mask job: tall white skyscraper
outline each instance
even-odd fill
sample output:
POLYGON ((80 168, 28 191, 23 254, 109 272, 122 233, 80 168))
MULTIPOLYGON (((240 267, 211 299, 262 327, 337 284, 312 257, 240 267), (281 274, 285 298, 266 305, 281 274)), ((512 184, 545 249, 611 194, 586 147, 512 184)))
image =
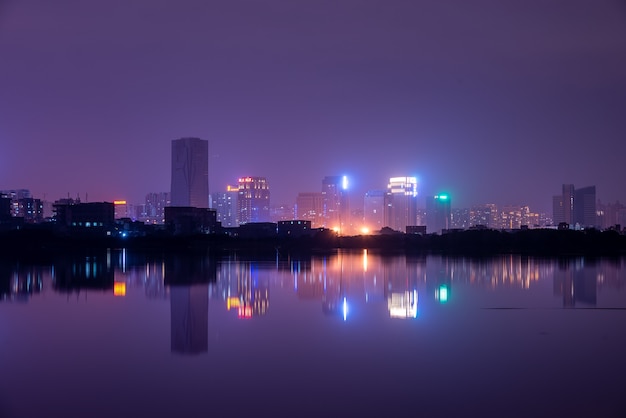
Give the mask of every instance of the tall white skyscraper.
POLYGON ((395 230, 405 232, 407 226, 413 225, 417 225, 417 179, 414 177, 394 177, 389 180, 386 196, 385 209, 385 225, 395 230))
POLYGON ((172 154, 171 195, 171 206, 188 206, 200 208, 208 208, 209 201, 208 184, 208 141, 197 138, 183 138, 172 141, 172 154))

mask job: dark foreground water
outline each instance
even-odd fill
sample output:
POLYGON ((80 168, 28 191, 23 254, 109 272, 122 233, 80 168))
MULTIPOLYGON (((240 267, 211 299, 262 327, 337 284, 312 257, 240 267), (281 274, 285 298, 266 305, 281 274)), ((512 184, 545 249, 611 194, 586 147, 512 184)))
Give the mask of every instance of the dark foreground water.
POLYGON ((0 262, 0 417, 159 417, 342 416, 626 417, 626 260, 538 259, 516 256, 489 259, 382 257, 364 252, 292 259, 284 256, 263 260, 190 256, 146 257, 119 250, 105 253, 68 257, 37 265, 13 262, 0 262))

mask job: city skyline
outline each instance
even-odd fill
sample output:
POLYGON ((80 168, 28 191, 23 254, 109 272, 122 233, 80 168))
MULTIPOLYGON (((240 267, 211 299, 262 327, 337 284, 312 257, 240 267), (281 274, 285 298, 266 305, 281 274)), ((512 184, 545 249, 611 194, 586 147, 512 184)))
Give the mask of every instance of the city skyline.
POLYGON ((272 202, 293 204, 299 192, 317 192, 320 179, 328 175, 349 175, 354 195, 364 196, 368 190, 384 189, 387 178, 407 175, 419 178, 419 198, 449 192, 458 208, 484 203, 529 205, 537 211, 550 213, 554 189, 563 184, 596 185, 599 199, 626 202, 623 167, 626 97, 626 8, 619 2, 554 1, 549 4, 536 0, 514 5, 485 0, 473 3, 343 1, 287 3, 280 1, 215 4, 197 1, 179 3, 112 0, 83 7, 34 0, 0 5, 0 53, 5 59, 0 79, 0 189, 29 188, 35 196, 49 200, 88 195, 90 201, 143 201, 147 193, 169 190, 169 141, 189 135, 209 140, 209 193, 218 192, 243 175, 264 176, 272 187, 272 202))

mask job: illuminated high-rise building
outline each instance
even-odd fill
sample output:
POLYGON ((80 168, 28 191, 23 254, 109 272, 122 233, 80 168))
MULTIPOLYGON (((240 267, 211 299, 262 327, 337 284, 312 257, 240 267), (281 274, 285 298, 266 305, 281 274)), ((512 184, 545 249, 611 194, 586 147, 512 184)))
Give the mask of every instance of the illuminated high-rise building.
POLYGON ((417 179, 414 177, 394 177, 389 179, 385 202, 385 226, 398 231, 405 232, 407 226, 417 225, 417 179))
POLYGON ((444 230, 451 229, 451 200, 449 194, 438 194, 427 200, 427 229, 429 233, 436 233, 440 234, 444 230))
POLYGON ((238 214, 238 209, 237 202, 238 200, 239 186, 234 186, 228 185, 225 192, 217 192, 211 194, 211 208, 216 210, 217 221, 220 222, 223 227, 235 227, 239 225, 237 216, 238 214))
POLYGON ((347 233, 350 222, 350 215, 348 189, 348 180, 346 176, 326 176, 322 181, 323 226, 333 229, 341 233, 347 233))
POLYGON ((269 185, 265 177, 241 177, 238 182, 238 190, 237 211, 239 224, 244 224, 254 222, 270 222, 270 190, 269 185))
POLYGON ((183 138, 172 141, 171 206, 188 206, 200 208, 208 208, 209 199, 208 196, 208 141, 197 138, 183 138))

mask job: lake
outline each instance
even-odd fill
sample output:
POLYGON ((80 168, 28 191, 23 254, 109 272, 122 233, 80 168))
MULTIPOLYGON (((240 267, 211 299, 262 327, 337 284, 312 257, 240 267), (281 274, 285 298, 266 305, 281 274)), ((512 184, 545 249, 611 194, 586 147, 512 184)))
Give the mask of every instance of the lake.
POLYGON ((365 416, 476 416, 487 417, 626 416, 626 260, 594 258, 543 259, 514 255, 486 258, 452 258, 437 256, 384 256, 364 251, 293 257, 277 253, 275 257, 140 254, 124 250, 107 250, 34 262, 0 261, 0 417, 48 417, 365 416))

